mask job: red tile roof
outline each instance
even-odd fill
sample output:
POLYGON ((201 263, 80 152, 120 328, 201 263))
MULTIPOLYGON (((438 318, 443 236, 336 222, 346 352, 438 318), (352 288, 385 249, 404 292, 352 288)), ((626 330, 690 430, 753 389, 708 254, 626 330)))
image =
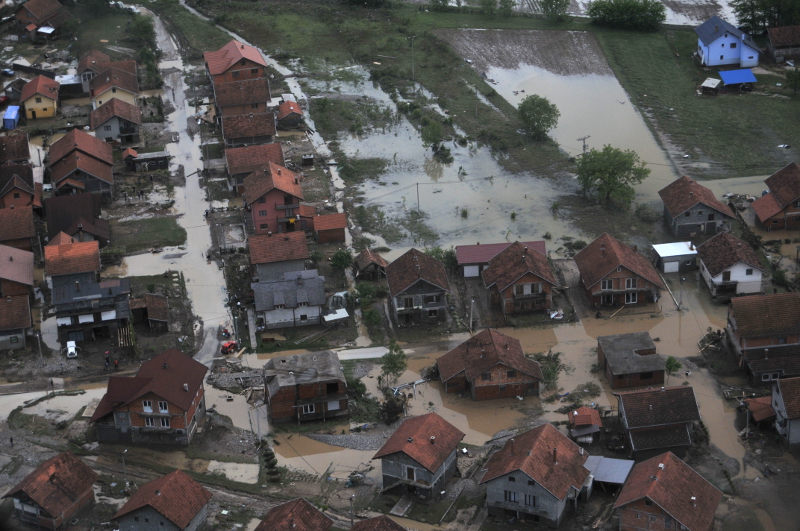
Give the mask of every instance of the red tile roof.
POLYGON ((357 522, 350 528, 350 531, 407 531, 404 527, 385 515, 375 517, 357 522))
POLYGON ((333 525, 333 521, 313 505, 301 498, 271 508, 259 525, 253 531, 328 531, 333 525))
POLYGON ((57 0, 30 0, 19 7, 26 9, 41 22, 61 10, 63 6, 57 0))
POLYGON ((731 299, 731 312, 740 336, 746 338, 776 337, 800 333, 800 293, 791 292, 785 293, 736 297, 731 299))
POLYGON ((265 136, 274 136, 276 133, 275 118, 274 113, 270 112, 264 113, 253 113, 235 116, 222 116, 222 131, 225 139, 245 138, 265 136))
POLYGON ((32 324, 29 295, 17 295, 15 296, 8 296, 0 300, 0 330, 12 330, 31 327, 32 324))
POLYGON ((0 245, 0 279, 6 280, 19 283, 33 287, 34 275, 34 256, 32 252, 27 251, 3 245, 0 245))
POLYGON ((99 241, 78 242, 59 244, 58 242, 64 240, 53 240, 44 247, 45 255, 45 271, 48 276, 66 275, 87 272, 100 272, 100 266, 99 241))
POLYGON ((56 187, 59 191, 64 187, 70 186, 80 190, 85 190, 85 184, 82 182, 71 178, 67 178, 57 183, 56 187))
POLYGON ((135 76, 138 74, 138 63, 134 60, 122 60, 124 61, 108 62, 96 65, 98 68, 97 72, 101 72, 109 68, 114 68, 135 76))
POLYGON ((90 68, 95 71, 99 71, 98 64, 107 63, 111 60, 109 56, 97 50, 91 50, 83 55, 79 60, 77 73, 81 74, 86 70, 90 68))
POLYGON ((8 208, 0 209, 0 242, 20 239, 25 238, 33 238, 35 235, 35 228, 33 214, 33 210, 31 206, 24 206, 26 207, 8 208))
POLYGON ((215 102, 218 107, 222 108, 230 106, 245 105, 255 103, 266 103, 270 101, 271 97, 269 87, 269 81, 265 78, 257 78, 230 82, 226 83, 218 83, 214 85, 215 102))
POLYGON ((347 227, 347 219, 345 213, 336 213, 334 214, 329 214, 321 216, 315 216, 313 221, 314 223, 314 230, 317 232, 327 230, 343 229, 347 227))
POLYGON ((800 165, 796 162, 792 162, 765 180, 765 184, 769 187, 770 193, 775 195, 775 199, 780 206, 784 208, 791 203, 800 197, 800 165))
POLYGON ((701 203, 710 208, 731 218, 735 216, 730 207, 717 199, 711 190, 701 185, 694 180, 686 176, 682 176, 658 192, 670 216, 674 219, 699 203, 701 203))
POLYGON ((134 158, 138 158, 138 153, 132 148, 128 148, 123 151, 121 156, 123 160, 125 160, 129 157, 134 158))
POLYGON ((796 377, 794 378, 787 378, 778 380, 777 383, 778 389, 783 400, 786 413, 788 419, 796 419, 800 418, 800 378, 796 377))
POLYGON ((688 386, 648 389, 635 391, 615 393, 619 400, 620 415, 626 419, 628 428, 636 428, 693 422, 701 419, 693 388, 688 386))
POLYGON ((757 422, 775 417, 776 413, 771 404, 772 401, 770 396, 746 399, 744 401, 751 414, 754 421, 757 422))
POLYGON ((488 268, 480 272, 487 288, 496 286, 499 291, 503 291, 529 273, 555 286, 557 281, 551 270, 550 265, 545 255, 535 251, 531 251, 528 247, 517 241, 513 243, 490 260, 488 268))
POLYGON ((314 218, 317 214, 316 208, 310 205, 305 205, 301 204, 299 207, 299 214, 301 217, 314 218))
POLYGON ((261 145, 225 149, 225 156, 228 173, 232 175, 236 174, 252 172, 259 169, 268 168, 270 163, 276 164, 283 167, 285 163, 283 152, 280 144, 276 143, 270 143, 261 145))
POLYGON ((502 364, 539 380, 544 379, 539 365, 536 361, 526 358, 519 340, 490 328, 480 332, 437 359, 437 364, 442 382, 445 382, 458 375, 463 374, 467 380, 471 381, 498 364, 502 364))
POLYGON ((60 84, 59 82, 44 76, 40 75, 31 80, 23 87, 20 100, 23 103, 35 95, 40 95, 57 101, 59 97, 59 92, 60 84))
POLYGON ((374 456, 373 460, 397 453, 403 453, 433 473, 444 463, 447 458, 456 448, 465 435, 464 433, 435 413, 428 414, 416 417, 408 418, 403 422, 374 456))
MULTIPOLYGON (((777 47, 796 46, 800 45, 800 25, 796 25, 794 26, 772 27, 767 28, 769 40, 773 47, 777 47)), ((776 55, 780 55, 778 52, 776 55)))
POLYGON ((623 267, 627 269, 662 289, 666 289, 660 277, 651 263, 635 250, 605 233, 576 254, 574 258, 580 272, 583 283, 586 288, 590 289, 602 279, 618 267, 623 267))
POLYGON ((64 232, 60 232, 54 236, 45 246, 55 246, 68 244, 75 243, 75 238, 64 232))
POLYGON ((123 101, 117 98, 112 98, 90 113, 90 126, 92 130, 95 130, 112 118, 117 117, 136 124, 142 124, 142 112, 139 107, 123 101))
POLYGON ((77 499, 92 489, 93 483, 98 480, 98 475, 88 466, 72 453, 64 452, 42 463, 19 483, 6 493, 4 497, 12 497, 21 492, 28 496, 50 515, 58 515, 69 509, 77 499))
MULTIPOLYGON (((57 184, 57 188, 61 187, 61 181, 72 175, 77 169, 81 171, 108 183, 113 184, 113 175, 112 166, 94 158, 75 151, 51 164, 51 173, 52 181, 57 184)), ((84 189, 85 185, 81 183, 80 187, 84 189)))
POLYGON ((297 103, 293 101, 285 101, 284 103, 280 104, 278 108, 277 119, 281 120, 293 113, 303 116, 303 111, 297 103))
POLYGON ((260 52, 255 48, 234 39, 216 51, 209 51, 204 53, 204 58, 208 69, 211 75, 218 75, 224 73, 242 59, 246 59, 266 67, 266 64, 260 52))
POLYGON ((146 293, 144 296, 145 305, 148 311, 148 320, 155 320, 164 322, 168 322, 169 318, 169 305, 168 298, 162 295, 146 293))
POLYGON ((109 144, 79 129, 73 129, 60 139, 52 144, 49 151, 50 163, 52 164, 76 150, 84 153, 104 162, 109 165, 113 165, 113 149, 109 144))
POLYGON ((89 81, 90 91, 92 98, 99 96, 113 87, 124 90, 135 95, 139 94, 138 76, 122 69, 115 67, 110 67, 105 69, 89 81))
POLYGON ((256 203, 258 199, 275 189, 291 195, 301 200, 303 199, 303 192, 299 182, 298 175, 284 167, 276 164, 270 161, 267 167, 267 171, 261 170, 255 170, 244 179, 244 188, 243 197, 249 206, 256 203))
POLYGON ((181 470, 175 471, 145 484, 141 486, 112 518, 116 520, 139 509, 149 506, 167 519, 180 529, 185 529, 213 495, 210 492, 181 470))
POLYGON ((250 258, 251 264, 263 264, 294 260, 308 259, 310 255, 308 249, 305 233, 302 231, 295 231, 284 233, 268 235, 255 235, 249 238, 250 258))
POLYGON ((362 270, 372 263, 376 264, 380 267, 385 268, 389 263, 381 256, 377 253, 369 249, 365 249, 359 253, 355 259, 356 264, 359 270, 362 270))
POLYGON ((690 531, 707 531, 712 528, 715 513, 723 495, 720 491, 672 453, 668 452, 635 465, 614 504, 614 508, 620 508, 644 498, 649 499, 690 531))
POLYGON ((493 454, 484 467, 485 473, 480 482, 482 484, 505 475, 519 470, 535 481, 559 500, 564 500, 571 489, 580 491, 590 471, 583 466, 589 455, 549 423, 534 429, 515 436, 507 441, 503 448, 493 454))
POLYGON ((778 203, 774 194, 769 193, 762 196, 751 204, 753 210, 758 219, 763 223, 769 219, 782 211, 782 207, 778 203))
POLYGON ((444 265, 438 260, 416 249, 412 248, 386 267, 386 273, 390 292, 393 298, 408 289, 419 281, 424 281, 447 292, 451 292, 444 265))
MULTIPOLYGON (((456 252, 457 260, 459 265, 479 264, 486 264, 499 253, 507 248, 512 243, 504 242, 503 243, 468 245, 456 246, 456 252)), ((545 241, 530 241, 528 242, 520 242, 525 246, 542 254, 546 255, 545 241)))
POLYGON ((757 254, 748 243, 735 237, 728 233, 719 233, 696 248, 700 258, 711 276, 716 276, 739 263, 743 263, 763 272, 764 268, 757 254))
POLYGON ((586 426, 591 425, 602 426, 602 423, 599 411, 595 409, 586 407, 581 407, 569 412, 568 416, 570 424, 574 426, 586 426))
POLYGON ((10 135, 0 137, 0 164, 5 164, 10 161, 20 162, 30 159, 28 135, 27 133, 18 132, 10 135))

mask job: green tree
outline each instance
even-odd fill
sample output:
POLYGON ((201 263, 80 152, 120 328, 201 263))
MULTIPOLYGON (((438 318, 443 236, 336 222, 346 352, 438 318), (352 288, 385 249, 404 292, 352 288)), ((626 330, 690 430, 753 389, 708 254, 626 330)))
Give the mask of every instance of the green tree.
POLYGON ((446 268, 454 272, 458 270, 458 262, 455 249, 452 245, 449 249, 444 249, 438 246, 430 248, 425 248, 424 253, 442 262, 446 268))
POLYGON ((133 18, 129 25, 128 32, 133 39, 141 46, 148 46, 152 48, 156 48, 156 36, 153 22, 151 18, 136 14, 133 18))
POLYGON ((388 426, 396 421, 397 421, 404 412, 404 399, 395 395, 388 389, 384 394, 384 401, 379 408, 379 416, 388 426))
POLYGON ((606 26, 622 29, 646 31, 657 31, 666 18, 665 6, 659 0, 594 0, 590 5, 587 12, 593 23, 606 26))
POLYGON ((480 0, 480 7, 482 12, 487 15, 494 15, 497 5, 497 0, 480 0))
POLYGON ((425 146, 434 146, 434 152, 442 141, 443 135, 443 128, 440 122, 433 120, 424 125, 421 131, 421 138, 425 146))
POLYGON ((388 351, 381 359, 382 363, 381 376, 382 382, 385 387, 389 387, 398 380, 407 369, 407 357, 404 352, 396 342, 392 340, 388 351))
POLYGON ((513 11, 516 4, 516 0, 499 0, 499 6, 498 11, 502 16, 509 17, 513 15, 513 11))
POLYGON ((669 356, 665 362, 665 366, 668 377, 669 382, 669 377, 678 371, 682 368, 682 364, 673 356, 669 356))
POLYGON ((430 6, 435 10, 442 10, 448 6, 448 0, 430 0, 430 6))
POLYGON ((797 96, 798 92, 800 89, 800 67, 795 66, 795 68, 787 72, 786 77, 786 82, 787 86, 793 90, 795 96, 797 96))
POLYGON ((795 0, 732 0, 730 4, 737 20, 749 32, 759 31, 769 27, 788 26, 800 24, 800 3, 795 0))
POLYGON ((341 270, 343 271, 352 265, 354 259, 352 253, 347 249, 340 249, 332 256, 331 260, 331 264, 334 269, 341 270))
POLYGON ((607 205, 614 203, 627 208, 635 195, 633 185, 641 183, 650 173, 650 169, 645 167, 645 163, 641 161, 636 153, 630 150, 621 150, 607 145, 600 151, 593 149, 579 157, 577 165, 577 177, 584 194, 596 197, 598 201, 607 205))
POLYGON ((378 328, 381 324, 381 316, 379 312, 372 307, 362 310, 362 316, 364 322, 368 328, 378 328))
POLYGON ((549 102, 546 98, 536 95, 529 95, 519 105, 518 110, 519 116, 529 134, 533 137, 541 140, 547 138, 547 133, 557 125, 560 113, 557 107, 549 102))
POLYGON ((562 21, 566 18, 567 10, 569 6, 570 0, 541 0, 540 4, 543 12, 548 18, 560 21, 562 21))

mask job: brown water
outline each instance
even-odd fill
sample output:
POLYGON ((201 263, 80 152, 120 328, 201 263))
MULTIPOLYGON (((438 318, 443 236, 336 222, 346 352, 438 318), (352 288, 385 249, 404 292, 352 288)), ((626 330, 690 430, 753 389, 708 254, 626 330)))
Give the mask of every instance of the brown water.
MULTIPOLYGON (((326 444, 298 434, 291 435, 278 434, 272 436, 276 443, 274 448, 279 465, 321 476, 328 476, 340 479, 345 479, 353 472, 358 471, 374 481, 380 481, 380 463, 371 461, 375 451, 363 451, 343 448, 326 444), (368 470, 370 466, 376 467, 373 471, 368 470)), ((347 426, 331 424, 331 430, 336 433, 341 433, 342 429, 347 430, 347 426)))

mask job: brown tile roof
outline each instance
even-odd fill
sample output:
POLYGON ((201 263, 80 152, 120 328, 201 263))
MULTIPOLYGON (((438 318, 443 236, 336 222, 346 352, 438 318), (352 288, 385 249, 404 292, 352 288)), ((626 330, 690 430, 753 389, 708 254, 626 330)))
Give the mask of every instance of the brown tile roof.
POLYGON ((493 454, 484 467, 485 473, 480 482, 482 484, 518 470, 522 472, 560 500, 564 500, 571 489, 580 491, 590 471, 583 466, 589 454, 583 451, 572 441, 550 424, 544 424, 534 429, 515 436, 507 441, 503 448, 493 454))
POLYGON ((4 164, 10 161, 22 161, 30 159, 28 137, 28 133, 16 133, 0 137, 0 164, 4 164))
POLYGON ((785 293, 736 297, 731 299, 731 309, 738 332, 743 338, 751 338, 781 336, 800 333, 800 293, 793 292, 785 293))
POLYGON ((390 292, 393 297, 406 290, 421 280, 429 283, 449 293, 450 287, 444 265, 438 260, 416 249, 412 248, 386 267, 386 273, 390 292))
POLYGON ((25 238, 33 238, 35 235, 35 230, 33 214, 33 210, 31 206, 26 207, 8 208, 0 209, 0 242, 25 238))
POLYGON ((253 113, 235 116, 222 116, 222 125, 223 137, 227 139, 256 137, 269 135, 274 136, 276 132, 275 120, 274 113, 270 112, 264 113, 253 113))
POLYGON ((137 76, 125 70, 115 67, 109 67, 100 72, 89 81, 90 93, 93 98, 102 94, 113 87, 124 90, 138 96, 139 92, 139 86, 137 76))
MULTIPOLYGON (((75 151, 51 164, 51 173, 52 181, 57 184, 57 188, 61 187, 61 181, 70 176, 77 170, 81 171, 108 183, 113 184, 113 175, 112 166, 87 155, 75 151)), ((86 187, 82 183, 81 188, 86 187)))
POLYGON ((771 194, 775 194, 775 199, 782 209, 800 197, 800 165, 796 162, 792 162, 766 179, 765 182, 769 189, 771 194))
POLYGON ((100 264, 99 241, 94 241, 68 243, 60 244, 55 240, 47 244, 44 249, 45 253, 45 271, 48 276, 66 275, 87 272, 100 272, 100 264))
POLYGON ((530 273, 555 286, 557 281, 551 270, 550 265, 545 255, 530 249, 518 241, 513 243, 490 260, 488 268, 480 272, 487 288, 496 285, 498 290, 503 291, 528 273, 530 273))
POLYGON ((290 232, 270 235, 255 235, 249 238, 250 258, 251 264, 263 264, 293 260, 308 259, 310 255, 308 249, 305 233, 301 231, 290 232))
POLYGON ((689 386, 683 386, 615 393, 618 397, 620 412, 626 419, 628 428, 638 428, 699 421, 700 415, 693 389, 689 386))
POLYGON ((407 531, 404 527, 385 515, 375 517, 357 522, 351 527, 351 531, 407 531))
POLYGON ((94 422, 112 412, 115 407, 123 406, 148 393, 153 393, 183 410, 188 411, 198 390, 203 384, 207 367, 175 348, 171 348, 141 365, 135 377, 110 377, 107 390, 91 419, 94 422), (188 385, 188 392, 184 388, 184 384, 188 385))
POLYGON ((148 319, 153 320, 168 322, 169 318, 169 305, 168 298, 162 295, 146 293, 144 297, 145 304, 148 311, 148 319))
POLYGON ((61 190, 63 186, 64 187, 70 186, 80 190, 85 190, 85 184, 82 182, 71 178, 67 178, 57 183, 56 188, 57 190, 61 190))
MULTIPOLYGON (((77 219, 67 228, 63 231, 70 235, 75 236, 82 230, 87 233, 104 240, 110 241, 111 237, 110 227, 110 223, 106 220, 98 218, 94 218, 90 221, 82 217, 77 219)), ((70 194, 73 195, 90 195, 88 194, 70 194)), ((98 194, 90 194, 94 196, 98 194)))
POLYGON ((769 193, 756 199, 751 205, 752 208, 757 217, 762 223, 767 221, 768 219, 781 212, 782 208, 777 201, 774 194, 769 193))
POLYGON ((584 286, 589 289, 618 267, 624 267, 662 289, 666 289, 661 279, 652 264, 643 256, 635 250, 609 235, 604 233, 575 255, 574 259, 579 269, 584 286))
POLYGON ((171 522, 180 529, 185 529, 213 495, 210 492, 181 470, 176 470, 166 475, 142 485, 119 510, 112 518, 116 520, 139 509, 149 506, 171 522))
POLYGON ((122 60, 124 61, 109 62, 98 64, 97 67, 99 68, 98 73, 109 68, 114 68, 135 76, 137 75, 138 71, 138 63, 134 60, 122 60))
POLYGON ((68 244, 75 243, 75 238, 63 232, 59 232, 57 235, 50 239, 46 246, 55 246, 68 244))
POLYGON ((434 412, 417 417, 407 418, 398 428, 374 456, 373 460, 397 453, 403 453, 424 467, 431 472, 435 472, 445 461, 448 456, 455 450, 465 434, 434 412))
POLYGON ((112 98, 90 113, 90 126, 93 131, 98 128, 113 117, 118 117, 133 123, 138 124, 142 124, 142 112, 139 107, 123 101, 117 98, 112 98))
POLYGON ((77 73, 81 74, 85 71, 90 68, 95 71, 99 71, 99 64, 110 62, 110 57, 104 53, 97 50, 91 50, 83 55, 79 60, 77 73))
POLYGON ((614 504, 614 508, 620 508, 644 498, 649 499, 690 531, 706 531, 712 528, 715 514, 723 495, 720 491, 672 453, 668 452, 635 465, 614 504))
POLYGON ((134 158, 138 158, 138 153, 132 148, 128 148, 123 151, 121 156, 123 160, 125 160, 129 157, 134 158))
POLYGON ((658 192, 668 212, 673 219, 682 214, 699 203, 711 208, 733 219, 734 214, 728 206, 716 198, 713 192, 709 189, 701 185, 694 180, 686 176, 682 176, 658 192))
POLYGON ((301 498, 271 508, 259 525, 253 531, 328 531, 333 525, 333 521, 313 505, 301 498))
POLYGON ((204 58, 211 75, 219 75, 226 71, 236 63, 242 59, 247 59, 263 66, 267 66, 260 52, 255 48, 234 39, 229 42, 217 51, 212 51, 204 52, 204 58))
POLYGON ((19 483, 6 493, 4 497, 12 497, 18 493, 23 492, 51 515, 58 515, 67 510, 74 504, 77 499, 91 489, 98 476, 91 468, 70 452, 64 452, 42 463, 19 483))
POLYGON ((574 426, 586 426, 591 425, 602 426, 602 423, 599 411, 595 409, 586 407, 581 407, 569 412, 568 416, 570 424, 574 426))
MULTIPOLYGON (((27 180, 15 174, 10 179, 6 180, 0 189, 0 197, 10 192, 11 190, 16 189, 29 193, 33 195, 35 193, 35 189, 27 181, 27 180)), ((19 168, 27 168, 23 165, 20 165, 19 168)))
POLYGON ((538 362, 526 358, 519 340, 490 328, 480 332, 437 359, 437 363, 442 383, 462 373, 470 382, 498 364, 504 365, 540 380, 544 379, 538 362))
POLYGON ((0 300, 0 330, 12 330, 32 327, 32 322, 30 306, 30 301, 28 295, 18 295, 14 296, 8 296, 0 300))
POLYGON ((79 129, 73 129, 60 139, 52 144, 50 147, 49 155, 51 164, 63 158, 75 150, 82 152, 104 162, 109 165, 113 165, 113 149, 109 144, 79 129))
POLYGON ((256 203, 258 199, 262 197, 274 189, 276 189, 302 200, 303 198, 303 192, 297 174, 289 170, 270 161, 268 164, 268 170, 255 170, 244 179, 244 188, 243 197, 249 206, 256 203))
POLYGON ((719 233, 696 248, 700 258, 711 276, 716 276, 740 262, 750 266, 763 272, 764 270, 757 254, 748 243, 741 240, 728 233, 719 233))
POLYGON ((330 214, 314 217, 314 230, 317 232, 327 230, 333 230, 347 228, 347 219, 345 213, 336 213, 334 214, 330 214))
POLYGON ((783 353, 783 349, 778 350, 774 349, 770 352, 768 358, 755 359, 749 355, 752 351, 748 349, 746 357, 746 362, 752 373, 757 374, 768 372, 780 372, 782 377, 789 377, 800 376, 800 352, 795 348, 789 348, 790 353, 783 353), (782 353, 779 356, 778 352, 782 353))
POLYGON ((271 162, 282 167, 285 163, 281 145, 277 143, 270 143, 261 145, 225 149, 225 156, 228 173, 232 175, 242 173, 251 172, 260 169, 268 168, 271 162))
POLYGON ((365 249, 356 256, 355 261, 359 270, 362 270, 372 263, 374 263, 383 268, 387 267, 388 263, 384 258, 377 253, 369 249, 365 249))
POLYGON ((794 25, 796 26, 771 27, 767 29, 769 40, 773 47, 797 46, 800 45, 800 25, 794 25))
POLYGON ((286 101, 278 106, 277 119, 281 120, 293 113, 300 114, 298 115, 303 116, 303 111, 297 103, 293 101, 286 101))
POLYGON ((302 217, 309 217, 314 218, 317 214, 316 208, 310 205, 305 205, 301 204, 299 207, 299 215, 302 217))
POLYGON ((30 0, 20 6, 25 8, 41 22, 61 10, 63 6, 57 0, 30 0))
POLYGON ((39 75, 27 83, 23 88, 20 101, 23 103, 35 95, 40 95, 58 101, 60 84, 59 82, 44 76, 39 75))
POLYGON ((754 421, 757 422, 775 417, 776 413, 772 406, 771 402, 772 400, 770 396, 746 399, 744 401, 751 414, 754 421))
POLYGON ((49 239, 51 240, 60 232, 67 232, 79 218, 90 220, 94 223, 101 214, 101 207, 102 197, 97 194, 68 194, 49 198, 44 201, 44 205, 49 239))
POLYGON ((777 381, 778 390, 782 397, 786 413, 788 419, 796 419, 800 418, 800 378, 785 378, 777 381))
POLYGON ((31 286, 33 286, 34 256, 32 252, 27 251, 3 245, 0 245, 0 279, 7 280, 31 286))
MULTIPOLYGON (((472 264, 486 264, 499 253, 507 248, 511 244, 507 242, 502 243, 467 245, 456 246, 456 252, 457 260, 459 265, 472 264)), ((545 241, 530 241, 528 242, 520 242, 525 246, 542 254, 546 255, 545 241)))
POLYGON ((215 102, 218 107, 222 108, 230 106, 245 105, 255 103, 265 103, 269 102, 271 98, 269 86, 269 81, 265 78, 257 78, 230 82, 226 83, 218 83, 214 85, 215 102))

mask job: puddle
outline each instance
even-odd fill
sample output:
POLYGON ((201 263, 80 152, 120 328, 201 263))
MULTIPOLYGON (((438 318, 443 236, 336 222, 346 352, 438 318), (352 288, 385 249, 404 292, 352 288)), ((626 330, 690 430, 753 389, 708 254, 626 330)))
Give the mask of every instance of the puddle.
POLYGON ((214 407, 216 411, 222 415, 230 417, 235 427, 251 431, 251 426, 250 417, 248 412, 251 407, 246 401, 244 396, 236 394, 229 394, 213 388, 209 388, 206 398, 208 408, 214 407), (228 396, 233 397, 232 401, 226 400, 228 396))
MULTIPOLYGON (((82 408, 94 400, 100 400, 106 391, 105 387, 90 390, 83 394, 70 396, 63 395, 42 401, 33 406, 24 408, 23 412, 27 414, 34 414, 55 422, 72 419, 78 412, 82 408)), ((27 402, 43 397, 47 393, 43 391, 0 396, 0 421, 8 420, 8 414, 17 407, 23 405, 27 402)))
MULTIPOLYGON (((365 473, 368 478, 380 482, 380 462, 371 462, 375 450, 365 451, 349 449, 330 445, 314 440, 302 435, 296 435, 274 434, 273 438, 276 442, 274 449, 280 466, 285 466, 298 470, 302 470, 320 476, 328 476, 339 479, 346 479, 354 471, 365 473), (373 471, 366 472, 369 466, 376 467, 373 471)), ((331 430, 337 433, 341 433, 342 429, 348 429, 344 426, 331 424, 331 430)))
POLYGON ((208 465, 207 472, 211 474, 217 473, 221 473, 226 477, 231 480, 250 484, 254 484, 258 482, 259 472, 259 464, 250 464, 223 462, 211 460, 208 465))
MULTIPOLYGON (((128 450, 126 461, 131 462, 146 463, 200 473, 214 473, 221 474, 232 480, 253 484, 258 481, 259 464, 253 463, 233 463, 214 460, 196 459, 189 459, 183 451, 154 451, 146 448, 131 446, 128 450)), ((102 454, 96 458, 98 463, 119 465, 121 461, 120 453, 114 454, 102 454)))

